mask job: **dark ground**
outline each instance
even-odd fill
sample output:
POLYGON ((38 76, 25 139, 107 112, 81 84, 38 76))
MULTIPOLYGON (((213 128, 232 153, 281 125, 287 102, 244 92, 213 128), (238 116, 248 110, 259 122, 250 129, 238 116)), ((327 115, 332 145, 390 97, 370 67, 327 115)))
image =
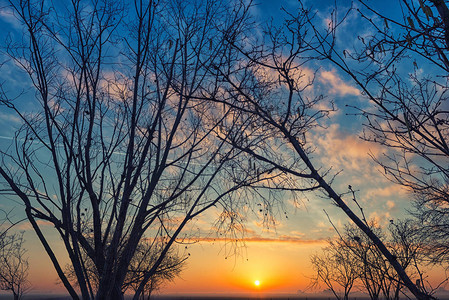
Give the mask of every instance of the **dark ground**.
MULTIPOLYGON (((305 300, 309 299, 314 300, 332 300, 336 298, 329 296, 299 295, 297 296, 293 295, 279 296, 267 295, 261 296, 256 295, 252 296, 222 296, 224 295, 216 296, 192 295, 179 296, 179 295, 158 295, 150 297, 153 300, 305 300)), ((59 295, 46 295, 28 294, 23 297, 23 300, 70 300, 71 298, 67 296, 59 295)), ((12 296, 6 295, 0 295, 0 300, 6 300, 13 299, 12 296)), ((356 300, 368 300, 368 297, 351 297, 351 299, 356 300)), ((445 299, 449 300, 449 297, 438 297, 438 299, 445 299)), ((126 297, 125 300, 130 300, 132 297, 126 297)))
MULTIPOLYGON (((166 295, 162 296, 152 296, 151 299, 156 300, 302 300, 311 299, 316 300, 335 299, 332 297, 319 297, 291 296, 245 296, 200 296, 196 295, 182 296, 173 296, 166 295)), ((29 295, 24 295, 23 300, 70 300, 71 298, 66 296, 58 295, 37 295, 27 294, 29 295)), ((4 295, 0 295, 0 300, 7 300, 12 299, 12 296, 4 295)), ((361 299, 359 300, 370 299, 368 298, 356 297, 352 299, 361 299)), ((126 298, 126 300, 132 299, 130 298, 126 298)))
MULTIPOLYGON (((334 297, 304 296, 245 296, 198 296, 194 295, 184 296, 171 296, 166 295, 162 296, 152 296, 151 299, 156 300, 305 300, 309 299, 316 300, 331 300, 335 299, 334 297)), ((32 295, 28 294, 23 297, 23 300, 70 300, 71 298, 66 296, 56 295, 32 295)), ((0 295, 0 300, 5 300, 12 299, 12 296, 0 295)), ((362 297, 355 297, 350 299, 368 300, 370 298, 362 297)), ((132 298, 125 298, 126 300, 130 300, 132 298)))

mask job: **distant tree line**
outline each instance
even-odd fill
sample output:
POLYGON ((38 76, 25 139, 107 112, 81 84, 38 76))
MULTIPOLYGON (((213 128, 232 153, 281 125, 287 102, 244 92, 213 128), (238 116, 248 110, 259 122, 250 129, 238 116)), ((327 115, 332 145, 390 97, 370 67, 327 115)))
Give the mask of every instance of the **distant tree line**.
MULTIPOLYGON (((370 240, 356 226, 347 224, 342 232, 338 232, 338 237, 329 241, 328 246, 322 249, 322 253, 314 254, 310 259, 315 272, 315 277, 311 280, 312 287, 320 287, 324 286, 330 290, 337 299, 349 299, 352 292, 362 292, 368 295, 372 299, 399 299, 404 296, 405 286, 401 279, 379 251, 375 244, 370 240)), ((404 269, 414 281, 419 289, 429 295, 434 294, 438 288, 444 285, 447 279, 439 283, 431 283, 427 281, 427 275, 424 271, 424 267, 429 263, 427 255, 429 248, 428 240, 421 234, 419 225, 412 219, 391 221, 387 229, 383 230, 380 226, 373 221, 369 222, 370 227, 374 229, 376 233, 386 244, 389 250, 396 258, 404 269)))
POLYGON ((28 272, 29 266, 28 259, 24 245, 24 232, 12 232, 12 228, 18 223, 11 221, 11 211, 6 211, 0 208, 0 290, 11 292, 14 300, 21 299, 24 293, 32 286, 28 280, 28 272))

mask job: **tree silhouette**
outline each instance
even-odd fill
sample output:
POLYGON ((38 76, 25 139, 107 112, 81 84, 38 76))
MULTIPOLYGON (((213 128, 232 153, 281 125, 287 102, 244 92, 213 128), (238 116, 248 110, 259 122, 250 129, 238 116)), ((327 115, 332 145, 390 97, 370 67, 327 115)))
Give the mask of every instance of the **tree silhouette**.
POLYGON ((11 231, 18 222, 11 222, 10 215, 11 211, 0 210, 2 216, 0 219, 0 289, 11 292, 15 300, 17 299, 21 299, 23 295, 29 288, 30 284, 27 278, 29 265, 24 244, 23 232, 18 232, 12 233, 11 231))
POLYGON ((30 285, 29 281, 27 280, 29 267, 28 260, 26 257, 26 252, 24 245, 23 233, 14 233, 12 234, 2 233, 0 240, 0 289, 12 292, 14 299, 21 299, 24 293, 29 289, 30 285))
POLYGON ((447 249, 448 230, 447 205, 448 197, 447 193, 448 173, 447 162, 449 151, 448 144, 449 114, 447 102, 449 61, 447 55, 449 38, 449 10, 445 1, 433 0, 408 1, 404 0, 396 2, 402 9, 396 14, 392 14, 366 1, 362 0, 347 13, 354 13, 367 23, 362 25, 373 30, 367 34, 358 36, 353 48, 338 46, 337 34, 346 18, 345 13, 340 20, 334 19, 326 30, 320 31, 311 17, 307 20, 313 30, 315 38, 311 44, 316 58, 330 63, 351 78, 371 105, 367 107, 347 105, 365 120, 362 139, 385 146, 385 152, 383 157, 372 157, 382 168, 384 176, 407 189, 411 193, 415 203, 415 215, 421 222, 423 235, 431 246, 427 252, 435 263, 447 263, 447 249))
MULTIPOLYGON (((319 286, 322 282, 339 298, 348 299, 350 292, 354 287, 369 294, 371 299, 399 299, 403 292, 404 285, 401 279, 373 242, 357 227, 353 224, 346 224, 341 232, 332 224, 337 232, 338 236, 328 241, 328 246, 322 249, 322 253, 315 254, 311 258, 312 265, 316 272, 316 276, 311 282, 313 286, 319 286), (339 295, 341 289, 345 290, 343 296, 339 295)), ((367 222, 369 226, 380 239, 384 240, 389 250, 395 257, 415 282, 419 282, 419 288, 431 296, 435 291, 427 280, 422 268, 426 263, 425 250, 426 246, 425 240, 420 237, 419 228, 413 219, 405 220, 397 220, 389 224, 387 228, 382 228, 373 220, 367 222)))
POLYGON ((25 208, 26 215, 50 259, 60 279, 72 298, 80 299, 74 287, 75 281, 83 299, 121 299, 143 237, 156 240, 162 237, 166 243, 151 250, 151 266, 147 266, 133 283, 134 299, 138 298, 166 264, 172 244, 186 237, 183 232, 189 222, 211 207, 222 207, 225 225, 235 223, 238 209, 243 209, 238 197, 231 197, 237 190, 260 180, 256 170, 243 173, 236 169, 241 163, 237 158, 239 150, 215 136, 225 122, 231 124, 233 132, 240 132, 242 124, 232 121, 237 116, 211 101, 197 99, 205 90, 220 93, 221 83, 213 67, 235 54, 227 39, 237 37, 247 24, 248 6, 242 1, 188 1, 72 1, 66 6, 53 2, 22 0, 9 2, 10 8, 21 24, 24 38, 7 40, 5 53, 29 78, 30 88, 15 95, 8 91, 8 81, 2 83, 0 101, 20 118, 23 124, 15 134, 12 147, 2 152, 0 171, 4 186, 2 193, 16 195, 25 208), (60 254, 54 251, 42 227, 49 222, 62 241, 77 280, 70 282, 60 262, 60 254), (23 107, 22 102, 27 101, 28 107, 23 107), (91 276, 93 266, 96 276, 91 276))
POLYGON ((350 293, 359 277, 358 271, 354 264, 358 262, 353 260, 351 250, 347 247, 343 247, 330 241, 328 246, 322 249, 322 253, 313 255, 311 257, 312 266, 316 272, 316 276, 312 281, 312 286, 318 286, 322 282, 329 288, 337 299, 349 299, 350 293), (343 294, 339 293, 341 289, 343 289, 343 294))
POLYGON ((314 72, 308 69, 308 64, 317 59, 323 60, 333 48, 335 35, 334 27, 340 24, 334 20, 324 36, 313 23, 313 13, 301 6, 298 13, 285 12, 287 17, 284 23, 277 27, 270 23, 263 31, 265 39, 260 41, 258 36, 247 36, 244 40, 230 41, 240 54, 237 58, 239 68, 226 68, 226 65, 216 65, 223 82, 227 82, 226 92, 229 97, 225 98, 210 94, 216 101, 240 113, 247 120, 251 120, 239 139, 233 138, 228 134, 228 143, 242 151, 248 156, 248 160, 252 159, 279 176, 275 182, 265 182, 265 187, 271 189, 305 192, 316 191, 324 198, 328 198, 352 220, 375 245, 395 270, 406 287, 419 299, 427 299, 431 297, 418 288, 405 271, 397 259, 364 220, 363 212, 360 217, 348 206, 347 201, 352 201, 350 192, 338 192, 332 185, 335 176, 332 172, 332 166, 322 166, 314 162, 313 153, 315 142, 311 133, 315 128, 326 128, 326 120, 334 109, 332 101, 325 101, 323 94, 310 92, 315 78, 314 72))

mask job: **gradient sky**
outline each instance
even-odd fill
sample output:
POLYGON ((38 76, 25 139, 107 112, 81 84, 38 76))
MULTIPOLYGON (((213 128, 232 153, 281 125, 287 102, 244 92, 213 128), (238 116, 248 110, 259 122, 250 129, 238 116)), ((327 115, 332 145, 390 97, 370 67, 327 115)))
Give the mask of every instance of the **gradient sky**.
MULTIPOLYGON (((186 268, 178 279, 165 285, 161 292, 170 293, 295 293, 299 290, 306 290, 313 272, 310 265, 310 255, 320 250, 325 244, 326 239, 335 234, 323 210, 327 211, 336 225, 341 226, 348 221, 346 217, 333 206, 329 200, 312 194, 297 201, 285 197, 284 206, 279 208, 276 223, 268 228, 261 223, 261 217, 255 213, 247 216, 246 222, 245 241, 236 245, 219 237, 214 236, 212 228, 218 212, 210 211, 195 222, 193 226, 200 229, 202 234, 198 238, 199 242, 188 246, 180 246, 181 251, 186 251, 191 254, 186 268), (259 288, 254 285, 255 279, 260 281, 259 288)), ((358 117, 349 115, 345 104, 358 105, 364 107, 368 104, 354 85, 332 67, 324 65, 310 65, 310 74, 319 66, 314 91, 323 93, 330 99, 335 100, 337 111, 331 115, 328 128, 311 133, 316 145, 316 151, 312 157, 316 165, 332 166, 334 170, 342 170, 334 185, 338 191, 346 191, 349 184, 359 191, 359 200, 368 217, 376 219, 381 225, 386 225, 392 219, 406 217, 406 209, 411 206, 407 191, 392 183, 382 176, 382 171, 368 156, 368 152, 380 157, 385 150, 375 144, 370 144, 359 139, 361 132, 361 121, 358 117)), ((26 231, 27 246, 30 259, 30 279, 35 290, 48 291, 64 291, 62 287, 56 285, 57 277, 45 253, 27 223, 21 223, 17 229, 26 231)), ((298 1, 260 0, 251 13, 258 19, 273 17, 277 23, 282 18, 280 4, 288 10, 294 10, 298 1)), ((6 109, 0 105, 0 147, 5 147, 9 144, 14 133, 12 128, 19 124, 19 120, 6 109)), ((343 26, 344 31, 339 37, 340 44, 353 43, 357 35, 368 29, 363 27, 356 15, 351 15, 343 26)), ((6 9, 0 9, 0 38, 4 39, 7 33, 18 35, 21 28, 6 9)), ((308 1, 319 9, 318 17, 325 23, 334 1, 308 1)), ((8 69, 4 67, 0 73, 0 80, 19 86, 22 82, 8 69)), ((391 1, 376 1, 376 5, 390 10, 386 13, 395 14, 395 8, 391 1)), ((51 241, 55 247, 62 247, 58 237, 54 237, 51 241)), ((0 202, 1 207, 11 208, 13 204, 0 202)), ((434 271, 431 276, 437 280, 441 273, 434 271)), ((350 1, 339 1, 343 8, 350 1)), ((4 6, 5 1, 0 1, 0 7, 4 6)), ((427 66, 421 66, 424 73, 427 66)), ((20 215, 19 208, 15 212, 20 215)))

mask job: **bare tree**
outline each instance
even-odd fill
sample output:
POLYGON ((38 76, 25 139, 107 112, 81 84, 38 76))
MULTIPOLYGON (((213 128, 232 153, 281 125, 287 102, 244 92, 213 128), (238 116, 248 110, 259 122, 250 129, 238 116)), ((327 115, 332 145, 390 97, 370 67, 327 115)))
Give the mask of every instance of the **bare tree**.
MULTIPOLYGON (((384 260, 382 255, 374 244, 374 243, 355 226, 346 225, 343 234, 339 234, 339 238, 335 243, 339 245, 339 247, 349 249, 351 253, 351 260, 352 265, 357 271, 363 288, 369 295, 371 299, 379 299, 381 292, 385 290, 386 284, 389 285, 393 284, 398 281, 393 281, 386 275, 390 273, 391 267, 389 263, 384 260)), ((368 222, 369 227, 374 231, 376 235, 385 240, 385 236, 378 226, 372 222, 368 222)))
POLYGON ((388 229, 390 236, 390 247, 402 265, 409 270, 409 274, 414 277, 418 287, 428 294, 434 294, 439 286, 447 281, 447 278, 445 279, 435 287, 428 281, 423 270, 424 265, 427 263, 427 238, 422 235, 422 227, 417 224, 416 220, 408 219, 400 220, 391 221, 388 229))
MULTIPOLYGON (((144 239, 138 246, 135 254, 130 263, 128 274, 125 280, 123 290, 129 290, 127 289, 138 290, 142 278, 151 267, 158 258, 159 254, 158 251, 162 251, 165 243, 164 239, 154 240, 144 239)), ((189 255, 188 253, 181 254, 176 247, 172 247, 154 274, 149 280, 142 292, 142 299, 150 299, 151 293, 159 288, 164 282, 173 280, 182 270, 189 255)))
MULTIPOLYGON (((15 13, 24 26, 28 40, 8 42, 6 52, 30 75, 40 108, 38 113, 24 114, 4 88, 1 102, 13 110, 24 120, 24 126, 17 132, 13 151, 4 153, 0 172, 6 184, 23 202, 28 218, 52 261, 63 283, 73 298, 78 297, 36 221, 42 219, 52 223, 62 239, 72 263, 83 298, 120 299, 129 265, 144 234, 168 236, 169 240, 150 269, 144 275, 134 297, 139 297, 188 222, 210 207, 222 205, 225 230, 235 231, 242 222, 238 209, 245 206, 247 194, 240 194, 229 201, 241 188, 251 186, 262 200, 260 211, 269 223, 276 191, 306 192, 321 191, 323 197, 330 198, 373 242, 411 292, 419 299, 430 298, 413 283, 397 259, 375 233, 347 204, 351 199, 346 192, 340 193, 332 187, 334 175, 330 166, 318 166, 313 163, 313 143, 309 134, 317 127, 323 127, 334 107, 321 96, 308 93, 315 77, 304 72, 313 51, 327 50, 328 42, 312 24, 310 12, 302 8, 298 14, 289 14, 283 27, 268 26, 264 33, 266 40, 259 40, 247 21, 248 7, 244 2, 194 1, 187 4, 182 1, 134 2, 134 8, 127 10, 123 3, 104 0, 87 5, 74 0, 68 8, 49 7, 28 1, 10 2, 15 13), (82 255, 84 251, 94 263, 99 276, 98 291, 94 293, 82 255), (83 221, 87 214, 93 223, 83 221)), ((333 23, 327 34, 332 40, 338 23, 333 23)))
POLYGON ((9 39, 4 52, 27 74, 31 84, 29 110, 21 105, 25 95, 12 95, 8 90, 8 81, 2 83, 0 102, 18 115, 24 123, 16 132, 11 150, 2 152, 0 171, 6 194, 14 193, 23 205, 28 219, 50 259, 63 285, 74 299, 80 299, 73 283, 69 280, 39 221, 50 223, 62 240, 76 278, 76 283, 83 299, 121 299, 135 258, 139 256, 139 245, 144 236, 150 239, 165 238, 166 242, 150 254, 155 255, 133 284, 134 299, 138 298, 164 266, 176 272, 178 264, 168 258, 172 245, 184 236, 183 231, 190 222, 211 207, 223 207, 223 224, 234 231, 248 197, 231 197, 238 189, 263 180, 259 175, 263 170, 240 171, 239 150, 224 141, 242 131, 243 122, 233 122, 238 116, 227 108, 202 98, 206 91, 222 92, 221 83, 215 67, 234 55, 235 51, 227 39, 237 38, 247 25, 248 6, 245 1, 184 1, 178 0, 156 1, 71 1, 66 7, 56 2, 22 0, 10 2, 10 8, 23 27, 23 39, 9 39), (216 138, 224 123, 230 124, 230 131, 223 133, 225 140, 216 138), (90 260, 97 276, 91 276, 90 260))
POLYGON ((29 289, 30 285, 29 281, 27 280, 29 267, 28 260, 24 246, 23 231, 22 233, 4 234, 0 239, 0 289, 3 290, 10 291, 13 295, 15 299, 21 299, 24 293, 29 289))
MULTIPOLYGON (((373 157, 381 166, 387 178, 407 188, 415 199, 415 214, 421 221, 424 235, 428 238, 428 244, 432 246, 428 253, 435 263, 448 262, 448 227, 449 221, 447 217, 448 189, 448 154, 449 113, 447 101, 449 61, 447 56, 449 41, 449 10, 445 1, 433 0, 421 0, 417 2, 406 0, 397 1, 397 5, 402 9, 396 14, 390 14, 363 0, 357 2, 357 9, 349 12, 357 14, 371 30, 369 34, 360 35, 352 48, 338 44, 337 33, 345 18, 338 20, 334 18, 327 30, 320 31, 317 26, 312 26, 316 39, 310 44, 318 57, 331 63, 341 71, 348 75, 374 106, 367 107, 354 107, 365 119, 364 139, 385 146, 389 149, 383 157, 373 157)), ((314 24, 313 19, 309 18, 309 24, 314 24)))
MULTIPOLYGON (((337 283, 343 287, 347 281, 342 281, 341 269, 345 270, 344 274, 350 274, 353 279, 352 285, 363 291, 368 293, 371 299, 399 299, 403 292, 404 285, 401 279, 373 242, 357 227, 352 224, 347 224, 342 232, 337 230, 338 238, 329 241, 329 246, 323 249, 323 254, 312 256, 311 261, 317 272, 317 276, 312 283, 323 282, 332 290, 336 290, 331 283, 337 283), (339 265, 332 263, 340 260, 344 255, 344 261, 339 265), (324 261, 328 262, 324 268, 322 265, 324 261)), ((431 296, 435 291, 427 281, 425 275, 421 270, 424 263, 424 242, 419 236, 419 227, 410 219, 402 221, 400 220, 390 223, 387 230, 380 227, 373 221, 368 222, 370 228, 375 232, 377 236, 385 240, 389 250, 397 259, 413 280, 419 282, 419 288, 431 296)))
POLYGON ((10 291, 13 295, 14 299, 21 299, 23 294, 29 289, 30 284, 27 278, 28 276, 28 259, 26 256, 26 250, 24 247, 24 243, 23 232, 17 233, 12 233, 11 231, 18 222, 13 222, 10 218, 11 211, 8 212, 0 209, 1 216, 0 221, 0 290, 10 291))
MULTIPOLYGON (((354 226, 346 225, 343 236, 340 236, 340 244, 347 245, 351 240, 354 246, 351 249, 354 256, 354 261, 358 259, 360 267, 360 277, 363 285, 372 299, 378 299, 381 294, 383 299, 399 299, 404 290, 404 284, 389 262, 385 261, 382 254, 371 240, 367 239, 360 230, 360 229, 354 226)), ((413 281, 419 280, 419 288, 429 295, 433 294, 434 290, 428 290, 429 286, 421 269, 424 263, 424 241, 418 236, 419 231, 417 226, 414 226, 414 221, 407 219, 405 220, 392 220, 387 228, 382 228, 373 221, 369 222, 370 226, 376 233, 380 237, 385 241, 389 250, 396 258, 403 268, 413 281)))
MULTIPOLYGON (((366 1, 358 1, 362 4, 357 11, 374 30, 375 34, 359 36, 360 44, 353 49, 343 49, 336 47, 335 33, 338 28, 338 22, 334 22, 326 33, 316 34, 319 39, 316 43, 324 46, 315 48, 322 59, 328 60, 351 77, 367 98, 371 100, 377 110, 354 107, 366 118, 364 139, 386 146, 391 150, 382 158, 374 158, 382 167, 387 178, 409 189, 415 199, 415 209, 414 214, 421 222, 421 239, 426 237, 427 255, 435 263, 447 263, 447 228, 448 221, 446 208, 447 204, 447 117, 447 81, 448 61, 447 57, 448 33, 448 9, 445 1, 397 1, 402 7, 402 15, 390 15, 380 9, 375 9, 366 1)), ((418 281, 422 285, 422 280, 418 281)))
POLYGON ((322 249, 322 253, 313 255, 311 258, 312 267, 316 270, 316 277, 312 279, 312 286, 319 286, 322 281, 332 292, 337 299, 349 299, 349 295, 357 280, 359 275, 357 268, 355 267, 357 262, 353 260, 351 250, 347 247, 342 247, 338 244, 333 243, 333 241, 329 241, 329 245, 325 248, 322 249))
MULTIPOLYGON (((324 97, 310 92, 314 77, 313 72, 306 72, 308 63, 316 57, 316 48, 325 47, 328 40, 324 40, 311 21, 312 15, 308 10, 300 9, 297 15, 286 12, 287 18, 283 25, 279 27, 269 24, 263 32, 265 39, 261 41, 259 36, 248 36, 243 40, 228 39, 239 52, 238 67, 226 68, 225 64, 216 65, 216 69, 223 81, 227 82, 226 94, 218 95, 210 93, 208 96, 245 116, 245 120, 250 120, 246 129, 237 139, 228 134, 229 137, 221 136, 229 143, 246 154, 249 159, 256 161, 256 166, 262 165, 266 169, 273 169, 272 174, 279 174, 278 180, 267 188, 282 190, 288 190, 297 192, 320 191, 324 198, 330 198, 369 238, 376 246, 414 296, 420 299, 432 298, 417 287, 407 274, 395 255, 392 254, 385 244, 353 210, 346 203, 352 200, 347 192, 340 193, 332 187, 334 176, 331 166, 317 166, 313 161, 313 152, 314 142, 310 134, 315 128, 327 126, 325 120, 333 110, 332 101, 325 101, 324 97)), ((328 32, 332 39, 334 32, 328 32)))
MULTIPOLYGON (((138 245, 137 248, 128 268, 125 280, 121 289, 125 292, 129 290, 136 291, 140 286, 142 279, 153 266, 155 262, 159 257, 161 252, 164 248, 168 238, 160 237, 155 239, 147 239, 143 238, 138 245)), ((187 254, 180 254, 175 247, 171 247, 162 261, 155 273, 151 276, 143 290, 140 299, 149 299, 152 292, 158 289, 164 282, 172 280, 179 275, 182 270, 189 255, 187 254)), ((94 293, 97 292, 100 281, 100 276, 92 260, 88 257, 87 253, 83 253, 82 259, 85 265, 86 273, 92 286, 94 293)), ((77 278, 72 265, 68 264, 66 268, 65 272, 69 280, 73 282, 78 286, 77 278)))

